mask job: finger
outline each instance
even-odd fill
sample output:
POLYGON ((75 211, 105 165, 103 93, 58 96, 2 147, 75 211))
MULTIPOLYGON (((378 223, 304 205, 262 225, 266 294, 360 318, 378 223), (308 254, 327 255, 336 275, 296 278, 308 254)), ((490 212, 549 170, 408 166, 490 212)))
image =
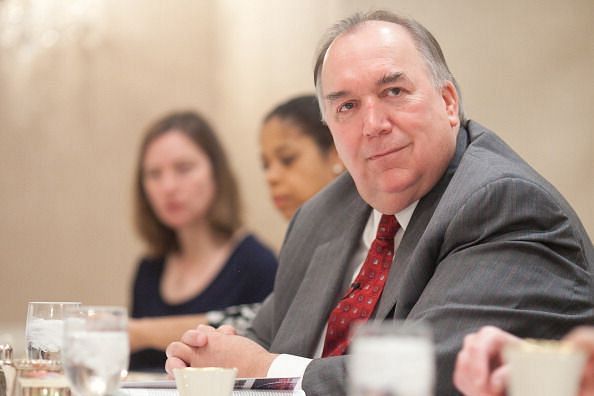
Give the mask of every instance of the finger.
POLYGON ((490 381, 489 377, 491 376, 496 369, 503 365, 503 357, 502 359, 503 349, 508 345, 523 342, 521 339, 496 327, 490 326, 486 326, 477 333, 477 339, 474 345, 476 358, 480 359, 481 364, 481 373, 479 374, 486 376, 487 380, 490 381))
POLYGON ((509 375, 509 366, 504 365, 494 370, 494 371, 491 377, 489 385, 490 391, 495 395, 505 395, 505 390, 507 386, 509 375))
POLYGON ((199 324, 196 329, 197 331, 202 332, 206 332, 204 333, 215 331, 217 330, 213 327, 208 325, 203 324, 199 324))
POLYGON ((233 326, 229 325, 222 325, 216 330, 219 332, 228 335, 235 335, 237 334, 236 330, 233 326))
POLYGON ((571 342, 591 353, 594 353, 594 328, 582 326, 575 329, 568 334, 563 340, 571 342))
POLYGON ((193 353, 192 347, 182 342, 172 342, 174 343, 169 344, 165 351, 167 358, 176 358, 184 362, 185 362, 186 366, 189 365, 192 359, 193 353))
POLYGON ((481 377, 480 372, 485 372, 479 364, 477 360, 467 348, 465 348, 458 354, 453 378, 455 386, 465 395, 476 395, 487 396, 487 376, 483 374, 481 377))
POLYGON ((458 354, 455 365, 454 373, 453 377, 453 381, 456 388, 463 393, 465 393, 468 387, 466 379, 467 378, 466 373, 466 369, 464 363, 462 359, 461 354, 458 354))
POLYGON ((182 360, 175 357, 171 357, 166 360, 165 367, 165 371, 167 372, 168 376, 170 379, 174 379, 173 369, 179 368, 183 368, 187 367, 187 364, 183 361, 182 360))
POLYGON ((484 344, 487 355, 491 357, 500 356, 504 346, 515 343, 521 342, 521 339, 498 328, 491 326, 486 326, 480 330, 478 336, 483 340, 482 343, 484 344))
POLYGON ((466 373, 466 381, 469 382, 474 390, 485 390, 489 374, 489 359, 488 346, 484 340, 485 336, 484 333, 479 332, 466 336, 464 340, 464 345, 462 357, 463 359, 462 363, 466 373))
POLYGON ((492 375, 494 370, 501 366, 501 353, 503 346, 510 342, 515 342, 517 338, 497 328, 491 326, 487 326, 480 329, 478 332, 469 334, 464 338, 463 347, 457 357, 453 379, 455 384, 459 390, 468 395, 489 394, 491 386, 492 375))
POLYGON ((207 333, 199 330, 188 330, 183 334, 181 338, 181 342, 191 347, 204 347, 207 343, 208 338, 207 337, 207 333))
POLYGON ((580 396, 594 396, 594 355, 592 355, 582 371, 582 376, 580 390, 580 396))
POLYGON ((453 376, 453 381, 456 387, 461 391, 466 391, 466 378, 468 378, 468 368, 467 364, 468 360, 468 354, 467 350, 463 348, 457 355, 455 365, 453 376))

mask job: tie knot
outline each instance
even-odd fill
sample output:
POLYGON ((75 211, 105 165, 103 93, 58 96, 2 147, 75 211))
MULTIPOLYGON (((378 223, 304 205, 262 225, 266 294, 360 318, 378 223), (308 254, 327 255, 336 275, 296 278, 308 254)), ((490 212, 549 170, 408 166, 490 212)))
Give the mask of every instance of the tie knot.
POLYGON ((399 228, 399 224, 396 219, 394 215, 387 215, 383 214, 380 220, 379 226, 377 232, 376 239, 385 239, 387 240, 392 239, 396 236, 395 235, 399 228))

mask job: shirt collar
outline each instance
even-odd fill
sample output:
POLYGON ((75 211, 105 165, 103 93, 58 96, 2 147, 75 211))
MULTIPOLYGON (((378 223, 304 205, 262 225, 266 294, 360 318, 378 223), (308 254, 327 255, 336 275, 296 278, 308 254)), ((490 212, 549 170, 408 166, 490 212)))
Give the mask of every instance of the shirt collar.
MULTIPOLYGON (((365 246, 369 248, 376 235, 382 213, 373 208, 372 214, 369 218, 368 222, 365 228, 363 238, 365 246)), ((407 207, 396 213, 395 216, 403 232, 405 231, 409 223, 415 209, 419 201, 417 200, 411 204, 407 207)))
MULTIPOLYGON (((396 213, 395 216, 401 228, 405 231, 409 223, 413 213, 419 201, 417 200, 407 207, 396 213)), ((372 228, 374 235, 377 231, 382 214, 382 213, 374 209, 373 211, 372 228)))

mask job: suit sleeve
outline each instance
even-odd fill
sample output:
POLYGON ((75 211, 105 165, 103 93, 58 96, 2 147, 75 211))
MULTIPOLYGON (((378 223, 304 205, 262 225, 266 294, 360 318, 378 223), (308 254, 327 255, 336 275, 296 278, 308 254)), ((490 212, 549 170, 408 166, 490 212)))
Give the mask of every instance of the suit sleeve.
POLYGON ((475 191, 453 216, 445 231, 441 247, 437 252, 437 265, 423 292, 407 317, 413 319, 425 319, 433 325, 437 359, 437 394, 454 394, 452 375, 456 355, 461 347, 464 335, 486 325, 495 325, 521 337, 544 338, 559 338, 577 324, 593 323, 592 263, 587 262, 585 251, 592 248, 592 244, 554 197, 534 183, 520 179, 501 179, 475 191))
POLYGON ((320 396, 324 395, 333 396, 342 396, 348 393, 346 382, 347 375, 346 368, 348 356, 334 357, 315 359, 308 365, 303 378, 302 387, 307 396, 320 396))
MULTIPOLYGON (((251 324, 246 331, 246 336, 259 344, 269 351, 277 328, 278 318, 275 318, 275 290, 278 285, 278 278, 281 267, 286 264, 279 258, 278 269, 274 283, 273 290, 263 302, 251 324)), ((283 247, 290 237, 292 231, 297 218, 302 210, 299 208, 291 220, 288 226, 283 243, 283 247)), ((279 257, 282 257, 282 249, 279 257)))
POLYGON ((250 326, 246 331, 246 336, 259 344, 266 349, 269 350, 274 336, 272 329, 272 324, 274 300, 274 292, 272 292, 264 301, 258 310, 256 315, 250 326))

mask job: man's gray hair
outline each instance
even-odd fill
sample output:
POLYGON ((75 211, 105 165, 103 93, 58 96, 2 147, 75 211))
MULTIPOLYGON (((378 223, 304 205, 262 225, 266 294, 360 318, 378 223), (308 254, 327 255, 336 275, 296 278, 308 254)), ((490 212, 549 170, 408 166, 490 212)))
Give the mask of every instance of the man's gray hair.
POLYGON ((459 97, 459 116, 461 124, 464 120, 461 91, 454 77, 448 67, 440 45, 434 37, 425 27, 415 20, 384 10, 378 10, 365 13, 357 13, 338 22, 329 29, 324 36, 318 49, 314 70, 314 82, 322 117, 324 117, 324 107, 321 78, 322 67, 328 50, 331 45, 338 37, 344 33, 353 31, 358 26, 369 21, 382 21, 396 24, 403 27, 411 36, 417 49, 423 57, 436 89, 441 89, 447 81, 453 82, 459 97))

